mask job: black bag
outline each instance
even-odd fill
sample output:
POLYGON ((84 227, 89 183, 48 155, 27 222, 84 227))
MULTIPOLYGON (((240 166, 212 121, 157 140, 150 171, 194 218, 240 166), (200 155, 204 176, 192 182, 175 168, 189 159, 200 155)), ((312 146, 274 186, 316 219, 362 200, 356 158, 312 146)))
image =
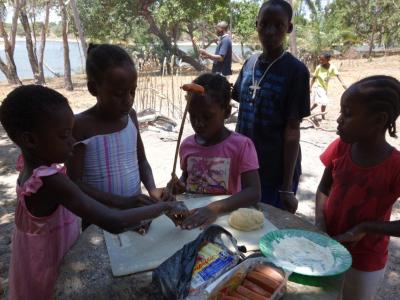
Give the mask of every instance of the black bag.
POLYGON ((158 268, 153 271, 152 281, 153 295, 153 299, 169 299, 167 300, 183 299, 188 296, 192 277, 192 273, 196 260, 199 251, 206 243, 211 242, 221 245, 225 244, 222 239, 222 234, 226 235, 236 250, 236 255, 240 255, 237 246, 237 242, 230 232, 217 225, 211 225, 206 229, 194 240, 186 245, 161 264, 158 268))

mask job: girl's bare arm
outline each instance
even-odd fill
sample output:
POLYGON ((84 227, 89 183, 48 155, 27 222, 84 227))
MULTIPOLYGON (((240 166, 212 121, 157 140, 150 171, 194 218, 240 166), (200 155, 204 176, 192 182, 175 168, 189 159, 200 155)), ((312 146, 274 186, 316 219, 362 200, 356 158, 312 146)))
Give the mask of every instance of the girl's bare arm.
POLYGON ((74 153, 72 158, 70 158, 66 164, 69 178, 75 182, 85 194, 86 194, 107 206, 123 209, 135 207, 151 203, 151 201, 148 197, 144 195, 140 195, 132 196, 128 197, 120 196, 102 191, 94 187, 89 185, 82 181, 84 160, 85 154, 85 145, 81 144, 77 144, 74 148, 74 153))
POLYGON ((260 201, 261 197, 261 186, 259 177, 258 170, 253 170, 241 174, 241 180, 242 190, 226 199, 214 202, 208 205, 208 206, 214 213, 219 214, 229 212, 236 209, 243 207, 248 207, 256 204, 260 201))
POLYGON ((329 168, 325 168, 324 172, 318 187, 316 195, 315 212, 315 223, 317 227, 323 231, 327 231, 326 230, 325 220, 323 212, 324 204, 330 193, 330 191, 332 184, 332 167, 327 167, 329 168))
POLYGON ((149 193, 150 197, 160 200, 172 201, 175 199, 168 193, 167 189, 157 188, 156 187, 151 167, 147 159, 145 152, 144 146, 139 130, 139 125, 137 117, 136 112, 132 109, 130 113, 130 116, 135 125, 137 129, 137 154, 139 167, 140 177, 141 180, 149 193))
POLYGON ((185 214, 187 210, 180 202, 163 202, 143 207, 121 210, 110 208, 95 200, 87 195, 75 184, 65 176, 58 174, 54 175, 42 178, 44 184, 38 191, 35 196, 46 201, 53 199, 68 209, 75 214, 104 229, 112 233, 119 233, 135 225, 139 225, 141 221, 155 218, 164 213, 181 214, 185 214))
POLYGON ((248 207, 255 204, 261 200, 261 188, 258 170, 253 170, 241 174, 241 178, 242 190, 239 192, 223 200, 213 202, 207 206, 192 210, 190 215, 182 222, 182 228, 189 229, 195 228, 200 226, 204 227, 215 221, 219 215, 243 207, 248 207))

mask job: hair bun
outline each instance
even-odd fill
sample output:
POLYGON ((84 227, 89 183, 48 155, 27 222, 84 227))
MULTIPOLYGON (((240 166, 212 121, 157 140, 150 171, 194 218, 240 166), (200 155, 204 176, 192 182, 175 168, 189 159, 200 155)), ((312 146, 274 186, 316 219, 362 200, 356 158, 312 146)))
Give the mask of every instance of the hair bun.
POLYGON ((93 43, 89 43, 87 51, 87 55, 88 54, 100 45, 93 43))

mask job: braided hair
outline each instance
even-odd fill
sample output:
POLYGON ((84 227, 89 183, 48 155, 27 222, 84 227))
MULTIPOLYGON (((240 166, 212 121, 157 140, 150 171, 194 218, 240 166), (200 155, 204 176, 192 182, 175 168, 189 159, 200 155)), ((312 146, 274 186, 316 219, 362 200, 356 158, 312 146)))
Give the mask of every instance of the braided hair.
POLYGON ((132 59, 129 55, 124 49, 120 47, 115 45, 105 44, 89 44, 87 54, 88 52, 86 63, 86 72, 88 81, 93 81, 97 83, 102 83, 104 73, 109 69, 113 67, 118 67, 122 66, 126 64, 131 66, 135 69, 135 65, 132 59))
MULTIPOLYGON (((210 98, 214 102, 219 104, 221 108, 226 109, 230 107, 231 93, 231 85, 224 76, 217 74, 208 73, 204 73, 195 79, 193 82, 205 88, 205 96, 210 98)), ((192 98, 193 97, 203 96, 197 94, 193 94, 192 98)))
POLYGON ((20 86, 9 93, 0 106, 0 121, 5 130, 12 141, 17 144, 20 136, 23 132, 30 131, 34 131, 45 125, 47 120, 52 117, 55 111, 67 109, 72 111, 66 98, 55 90, 39 85, 26 85, 24 86, 20 86))
POLYGON ((385 112, 388 116, 388 121, 385 128, 391 137, 397 137, 396 126, 396 121, 400 113, 400 82, 396 79, 390 76, 380 75, 368 77, 353 84, 353 85, 361 96, 362 103, 365 104, 367 109, 372 112, 385 112))

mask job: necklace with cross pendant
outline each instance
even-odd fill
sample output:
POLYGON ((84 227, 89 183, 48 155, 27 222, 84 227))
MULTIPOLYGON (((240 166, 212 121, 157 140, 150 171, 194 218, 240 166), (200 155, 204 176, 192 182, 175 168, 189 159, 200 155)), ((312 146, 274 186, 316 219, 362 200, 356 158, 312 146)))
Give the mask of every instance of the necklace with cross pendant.
POLYGON ((254 100, 256 96, 258 90, 261 88, 258 82, 255 79, 255 82, 249 87, 252 91, 252 99, 254 100))
POLYGON ((271 63, 264 72, 259 80, 260 81, 255 80, 255 67, 260 56, 258 56, 254 63, 253 67, 252 76, 252 85, 249 87, 252 91, 252 102, 255 102, 255 99, 257 95, 257 92, 260 88, 261 90, 260 84, 272 66, 280 59, 285 55, 286 51, 283 51, 282 54, 273 61, 271 63))

